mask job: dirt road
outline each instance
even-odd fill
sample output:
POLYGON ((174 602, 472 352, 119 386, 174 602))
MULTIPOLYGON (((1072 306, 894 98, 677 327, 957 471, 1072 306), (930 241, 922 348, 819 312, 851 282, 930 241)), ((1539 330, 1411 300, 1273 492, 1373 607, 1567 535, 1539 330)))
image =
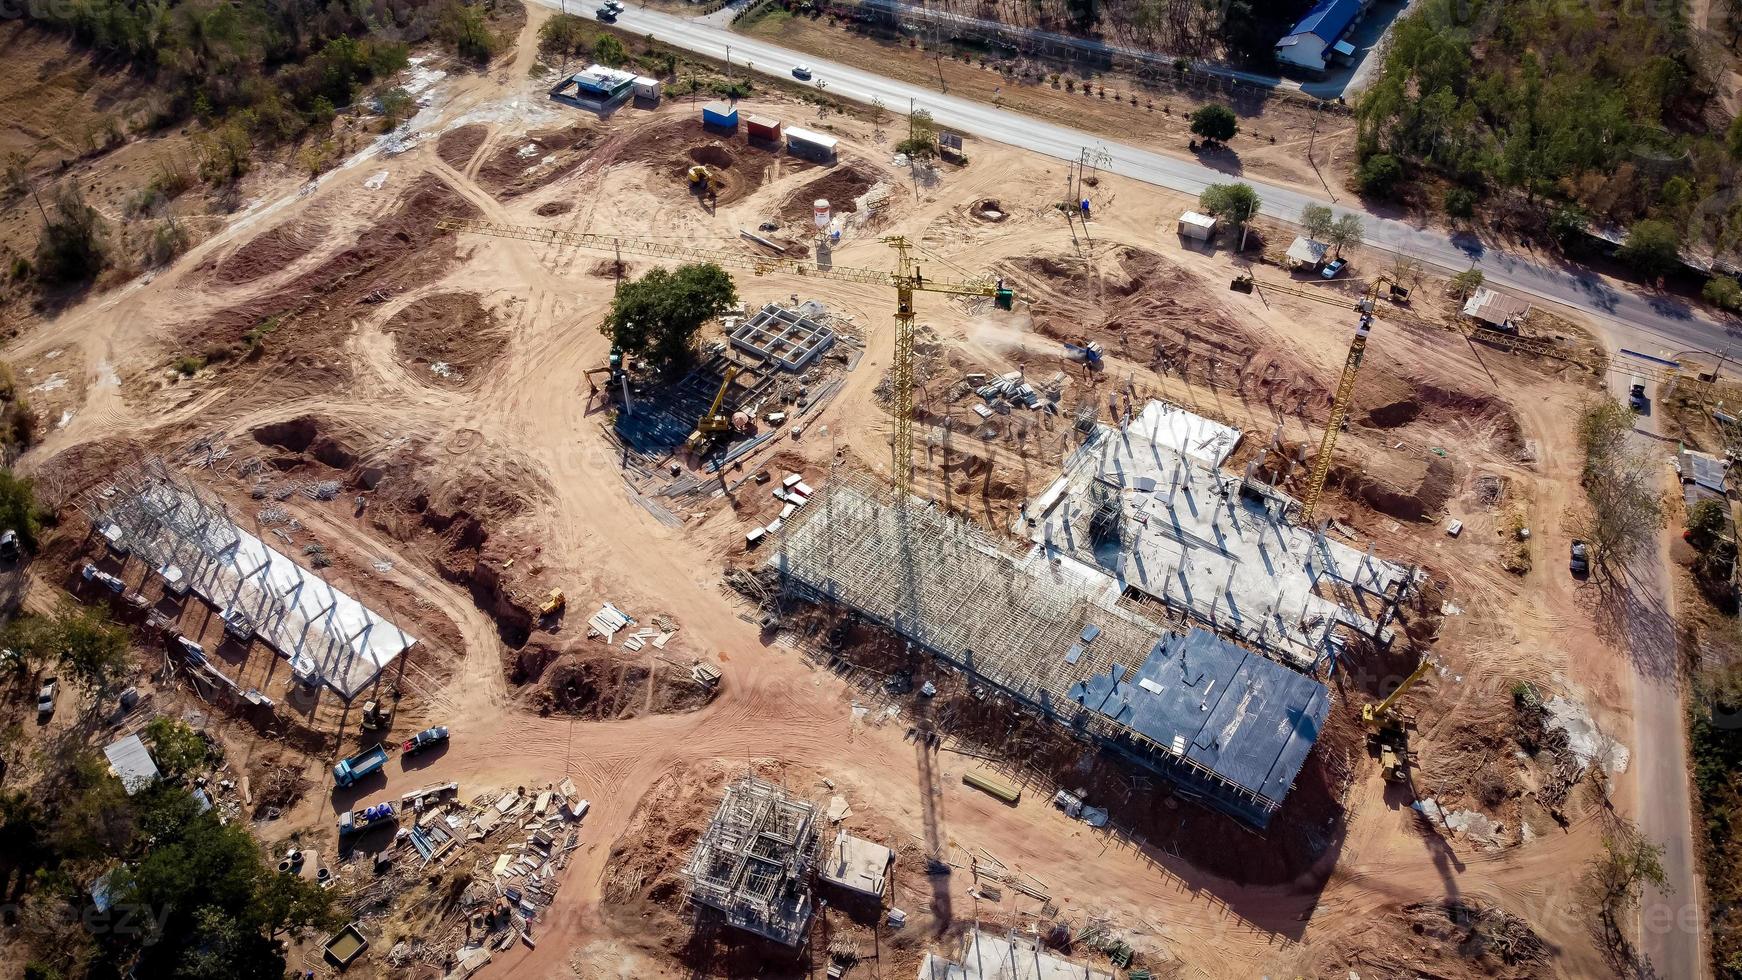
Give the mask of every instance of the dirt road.
MULTIPOLYGON (((1702 951, 1705 927, 1693 842, 1685 710, 1674 592, 1668 581, 1674 569, 1670 556, 1670 533, 1663 536, 1620 586, 1628 625, 1634 724, 1635 820, 1644 838, 1662 845, 1666 887, 1647 889, 1640 911, 1641 952, 1658 977, 1692 978, 1708 976, 1708 962, 1702 951)), ((1666 458, 1675 445, 1661 441, 1655 411, 1639 417, 1638 438, 1647 453, 1666 458)), ((1632 379, 1616 373, 1613 395, 1624 399, 1632 379)), ((1680 494, 1679 483, 1666 473, 1665 494, 1680 494)))

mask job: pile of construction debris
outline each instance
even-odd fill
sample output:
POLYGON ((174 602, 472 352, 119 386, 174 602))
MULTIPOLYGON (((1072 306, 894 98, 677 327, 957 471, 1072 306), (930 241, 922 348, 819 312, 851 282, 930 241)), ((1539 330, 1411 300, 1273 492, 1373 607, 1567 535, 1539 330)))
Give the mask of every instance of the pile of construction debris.
MULTIPOLYGON (((607 644, 613 644, 615 635, 638 622, 608 601, 588 621, 588 638, 603 638, 607 644)), ((678 625, 667 617, 656 615, 652 617, 653 627, 637 629, 623 641, 623 648, 635 652, 648 643, 656 649, 663 649, 678 631, 678 625)))
POLYGON ((337 881, 362 900, 356 910, 360 921, 403 921, 416 911, 395 900, 432 879, 434 871, 460 868, 468 853, 473 862, 470 872, 455 871, 465 888, 457 891, 460 920, 448 920, 443 931, 395 943, 387 958, 399 967, 412 959, 449 966, 448 978, 466 978, 490 961, 492 951, 503 951, 518 941, 534 947, 534 927, 554 899, 571 853, 579 846, 580 822, 591 807, 567 778, 542 790, 519 789, 483 794, 465 803, 457 798, 457 783, 444 783, 403 795, 401 811, 411 817, 399 831, 395 849, 376 856, 373 861, 351 860, 340 871, 337 881))

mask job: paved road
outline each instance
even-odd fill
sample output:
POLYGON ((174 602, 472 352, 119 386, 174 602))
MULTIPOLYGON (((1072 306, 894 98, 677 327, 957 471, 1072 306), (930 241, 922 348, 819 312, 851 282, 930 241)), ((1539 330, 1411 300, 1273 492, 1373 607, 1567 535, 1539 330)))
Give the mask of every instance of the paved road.
MULTIPOLYGON (((1700 941, 1705 931, 1692 840, 1692 808, 1679 663, 1679 633, 1674 624, 1670 577, 1674 569, 1669 553, 1670 534, 1677 533, 1673 522, 1669 533, 1662 536, 1656 548, 1642 558, 1621 586, 1628 628, 1633 712, 1634 815, 1639 830, 1646 839, 1662 845, 1667 889, 1648 888, 1641 899, 1638 950, 1651 965, 1650 976, 1693 980, 1708 975, 1700 941)), ((1625 400, 1630 384, 1644 383, 1651 397, 1651 410, 1639 419, 1635 438, 1643 451, 1666 462, 1676 444, 1665 440, 1657 428, 1657 387, 1644 379, 1611 374, 1611 394, 1625 400)))
MULTIPOLYGON (((1108 169, 1123 176, 1192 195, 1210 184, 1232 178, 1195 162, 1110 141, 1085 132, 1051 124, 967 98, 957 97, 799 53, 733 31, 713 18, 696 20, 630 7, 615 22, 621 29, 715 58, 729 57, 733 65, 767 75, 786 76, 794 64, 807 63, 831 95, 866 103, 879 99, 890 111, 903 112, 909 104, 930 111, 939 125, 1064 160, 1076 160, 1085 146, 1106 148, 1114 160, 1108 169)), ((1405 253, 1443 269, 1464 269, 1475 263, 1484 270, 1489 281, 1538 299, 1567 304, 1609 322, 1619 345, 1655 353, 1723 349, 1727 338, 1722 326, 1680 303, 1620 289, 1590 271, 1543 258, 1489 249, 1473 236, 1456 235, 1377 216, 1345 205, 1336 209, 1362 215, 1367 246, 1405 253)), ((1256 187, 1264 200, 1264 214, 1293 221, 1308 203, 1330 203, 1295 189, 1240 177, 1256 187)), ((548 7, 559 7, 562 0, 536 0, 548 7)))

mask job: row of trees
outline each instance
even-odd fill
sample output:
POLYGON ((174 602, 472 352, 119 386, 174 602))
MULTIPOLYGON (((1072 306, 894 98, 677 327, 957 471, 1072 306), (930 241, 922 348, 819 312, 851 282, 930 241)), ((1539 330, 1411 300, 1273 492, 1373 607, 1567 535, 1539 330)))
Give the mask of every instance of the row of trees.
POLYGON ((1631 410, 1610 398, 1593 401, 1580 412, 1578 433, 1583 455, 1582 481, 1589 507, 1574 521, 1574 533, 1588 542, 1598 567, 1625 567, 1649 546, 1666 522, 1657 461, 1635 444, 1632 435, 1636 419, 1631 410))

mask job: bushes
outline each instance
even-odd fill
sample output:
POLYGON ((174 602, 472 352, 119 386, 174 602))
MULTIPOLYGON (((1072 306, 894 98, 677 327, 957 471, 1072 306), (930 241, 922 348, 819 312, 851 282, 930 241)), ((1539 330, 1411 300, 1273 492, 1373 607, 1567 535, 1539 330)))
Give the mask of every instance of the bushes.
POLYGON ((1455 187, 1450 189, 1445 193, 1443 201, 1444 208, 1448 216, 1456 218, 1469 218, 1473 216, 1477 199, 1474 192, 1466 188, 1455 187))
POLYGON ((1680 233, 1676 226, 1665 220, 1647 219, 1635 223, 1629 230, 1625 241, 1618 253, 1618 257, 1644 275, 1653 278, 1665 275, 1674 270, 1679 264, 1680 233))
POLYGON ((1702 289, 1702 296, 1708 302, 1722 309, 1732 312, 1742 312, 1742 286, 1735 277, 1723 274, 1714 274, 1702 289))
POLYGON ((1403 176, 1402 164, 1397 157, 1387 154, 1376 154, 1365 160, 1357 170, 1356 179, 1357 185, 1362 193, 1381 198, 1390 197, 1396 186, 1403 176))
POLYGON ((1239 129, 1236 114, 1226 106, 1212 103, 1204 105, 1193 112, 1190 117, 1190 130, 1193 134, 1210 143, 1225 143, 1233 138, 1239 129))
POLYGON ((46 283, 59 286, 88 282, 107 266, 108 260, 102 240, 107 225, 96 210, 85 203, 75 184, 68 182, 59 190, 53 215, 44 228, 38 243, 35 264, 36 273, 46 283))

